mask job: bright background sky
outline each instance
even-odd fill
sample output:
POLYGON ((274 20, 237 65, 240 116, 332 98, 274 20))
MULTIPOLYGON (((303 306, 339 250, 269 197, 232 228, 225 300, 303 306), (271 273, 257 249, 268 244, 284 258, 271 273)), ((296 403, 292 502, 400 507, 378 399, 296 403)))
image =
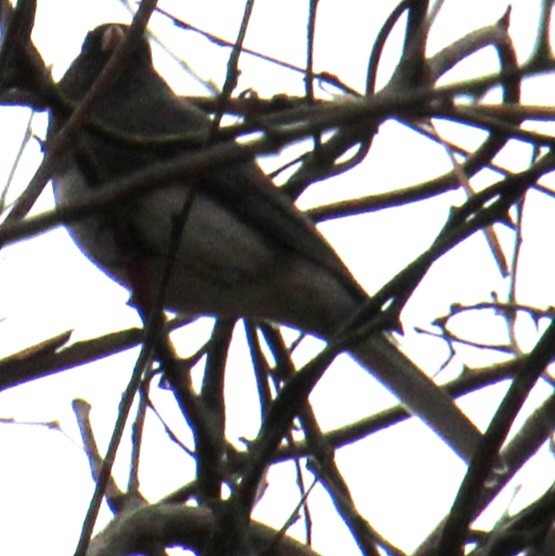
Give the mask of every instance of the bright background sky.
MULTIPOLYGON (((72 554, 93 487, 70 403, 78 396, 92 403, 94 429, 101 449, 108 440, 120 397, 136 357, 135 350, 0 394, 0 418, 13 418, 20 422, 60 422, 63 434, 42 426, 0 425, 0 521, 7 525, 0 537, 0 554, 72 554)), ((126 306, 127 294, 85 259, 61 228, 3 249, 0 255, 3 285, 0 294, 0 357, 71 328, 75 341, 140 323, 133 310, 126 306)), ((449 508, 464 470, 463 464, 415 420, 338 452, 337 459, 355 494, 359 509, 382 534, 409 551, 449 508)), ((444 223, 450 207, 465 198, 458 191, 427 202, 425 218, 421 206, 415 205, 326 224, 321 228, 368 292, 375 291, 426 247, 444 223)), ((472 303, 487 299, 492 290, 504 292, 506 285, 489 257, 483 236, 476 235, 433 267, 402 315, 406 333, 401 341, 413 358, 431 371, 438 369, 448 353, 442 343, 415 333, 414 326, 430 329, 432 319, 447 312, 451 302, 472 303)), ((318 186, 300 200, 303 206, 412 184, 450 168, 450 161, 443 150, 393 122, 383 126, 368 161, 347 175, 318 186)), ((316 44, 316 70, 328 71, 360 91, 363 87, 368 54, 377 30, 395 2, 361 2, 357 0, 320 0, 316 44)), ((116 0, 86 2, 52 0, 40 2, 33 39, 57 79, 78 52, 86 32, 102 22, 130 20, 128 13, 116 0)), ((391 404, 393 399, 345 356, 324 377, 311 397, 324 431, 391 404)), ((307 2, 258 0, 245 46, 302 66, 305 58, 307 2)), ((191 460, 167 440, 154 419, 147 425, 147 440, 156 444, 142 460, 142 492, 153 501, 193 478, 191 460)), ((192 33, 176 31, 163 16, 154 16, 152 30, 203 78, 222 86, 229 52, 192 33)), ((243 329, 239 325, 228 378, 230 423, 228 437, 240 446, 239 437, 253 438, 258 428, 254 385, 244 361, 243 329)), ((447 0, 428 44, 432 53, 460 35, 498 20, 508 4, 500 0, 460 2, 447 0)), ((160 6, 200 28, 233 41, 242 16, 244 1, 206 0, 202 2, 159 2, 160 6)), ((243 55, 237 93, 251 87, 264 97, 278 93, 303 94, 303 76, 243 55)), ((331 519, 333 510, 326 495, 316 488, 310 498, 314 521, 314 548, 326 555, 357 554, 344 527, 331 519)), ((256 509, 255 517, 279 528, 297 503, 292 463, 271 471, 267 493, 256 509)), ((29 109, 1 108, 0 183, 4 183, 29 117, 29 109)), ((553 304, 553 269, 532 249, 527 255, 531 272, 521 277, 528 302, 543 307, 553 304)), ((530 2, 514 1, 511 28, 522 60, 529 54, 536 15, 530 2)), ((207 92, 156 47, 155 62, 178 93, 198 95, 207 92)), ((481 426, 485 426, 505 388, 497 388, 464 401, 463 406, 481 426)), ((32 140, 17 171, 12 200, 29 179, 40 160, 40 145, 32 140)), ((204 319, 178 334, 181 352, 193 353, 210 332, 210 320, 204 319)), ((551 235, 547 217, 554 207, 542 201, 535 206, 533 195, 529 201, 540 227, 531 222, 526 229, 529 245, 536 245, 537 234, 551 235)), ((518 496, 533 496, 553 480, 553 463, 547 454, 540 474, 527 475, 529 490, 518 496), (537 483, 528 477, 541 476, 537 483)), ((460 69, 459 77, 491 72, 496 68, 493 54, 485 53, 460 69)), ((469 323, 474 338, 498 339, 499 327, 483 315, 469 323)), ((524 168, 530 156, 530 149, 517 145, 499 160, 511 168, 524 168)), ((479 365, 491 360, 491 355, 461 348, 452 373, 462 364, 479 365)), ((167 419, 176 414, 171 393, 155 390, 152 398, 167 419)), ((530 102, 551 102, 541 96, 554 89, 542 84, 525 88, 530 102)), ((125 441, 115 476, 125 485, 129 443, 125 441)), ((53 203, 48 186, 33 211, 51 210, 53 203)), ((529 349, 537 334, 525 325, 520 341, 529 349)), ((500 238, 509 255, 513 239, 509 231, 499 228, 500 238)), ((45 115, 36 116, 33 132, 44 138, 45 115)), ((171 426, 191 445, 186 428, 174 419, 171 426)), ((321 345, 314 340, 298 356, 301 361, 321 345)), ((268 171, 280 165, 270 156, 261 162, 268 171)), ((462 138, 471 146, 481 135, 470 132, 462 138)), ((100 527, 111 518, 105 507, 98 522, 100 527)), ((397 45, 391 44, 388 55, 394 60, 397 45)), ((302 536, 301 525, 292 530, 302 536)))

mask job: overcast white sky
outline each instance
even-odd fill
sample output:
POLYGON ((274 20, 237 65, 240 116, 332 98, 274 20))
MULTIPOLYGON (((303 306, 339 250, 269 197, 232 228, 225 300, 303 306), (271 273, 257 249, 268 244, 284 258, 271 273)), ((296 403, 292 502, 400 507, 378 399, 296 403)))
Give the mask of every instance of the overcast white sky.
MULTIPOLYGON (((6 524, 0 538, 0 554, 72 554, 93 487, 70 405, 73 398, 83 397, 93 405, 93 423, 101 447, 107 442, 120 397, 137 353, 131 352, 0 394, 0 417, 33 422, 59 421, 64 434, 40 426, 0 425, 0 522, 6 524)), ((0 292, 0 357, 71 328, 75 341, 140 323, 133 310, 126 306, 127 295, 84 258, 61 228, 1 250, 3 286, 0 292)), ((465 466, 418 423, 412 422, 338 453, 339 466, 349 479, 361 511, 378 530, 407 550, 414 546, 448 509, 465 466), (411 460, 411 473, 391 462, 411 460), (396 526, 406 524, 401 538, 396 526)), ((464 200, 457 192, 429 201, 425 220, 419 207, 406 207, 325 225, 321 227, 363 286, 372 293, 425 248, 444 223, 450 206, 464 200)), ((430 328, 430 321, 447 311, 453 301, 472 303, 488 298, 491 290, 504 291, 505 285, 489 257, 482 237, 475 236, 434 267, 403 314, 406 350, 429 370, 437 370, 448 352, 441 344, 414 333, 413 326, 430 328)), ((395 123, 383 126, 369 161, 338 181, 331 180, 300 200, 303 206, 411 184, 449 168, 449 159, 441 148, 425 141, 395 123), (404 144, 401 161, 395 144, 404 144)), ((362 2, 358 0, 320 0, 315 69, 332 73, 359 90, 363 85, 368 54, 378 27, 395 2, 362 2)), ((78 52, 87 30, 106 21, 130 21, 127 11, 115 0, 77 2, 70 0, 40 1, 33 39, 58 78, 78 52)), ((389 395, 344 357, 324 378, 311 397, 324 430, 366 414, 369 404, 379 410, 393 401, 389 395), (333 396, 333 414, 328 411, 333 396)), ((245 46, 302 66, 304 62, 307 2, 258 0, 245 46)), ((147 425, 147 441, 156 442, 156 449, 143 461, 142 490, 153 501, 192 478, 192 461, 163 437, 159 424, 153 420, 147 425)), ((222 85, 229 52, 192 33, 176 32, 163 16, 154 16, 152 30, 204 79, 222 85)), ((498 20, 508 4, 500 0, 485 2, 448 0, 432 35, 429 48, 434 51, 460 35, 498 20)), ((245 2, 237 0, 175 1, 158 4, 200 28, 230 40, 235 38, 245 2)), ((257 430, 254 384, 243 364, 236 364, 229 376, 230 416, 229 438, 239 444, 239 437, 253 438, 257 430)), ((303 77, 244 55, 237 92, 253 87, 261 96, 303 93, 303 77)), ((327 518, 334 513, 325 494, 316 488, 310 499, 314 513, 314 548, 329 556, 357 553, 345 529, 327 518)), ((298 499, 282 485, 285 478, 293 484, 293 466, 289 463, 271 472, 268 492, 257 508, 256 517, 280 527, 298 499)), ((27 109, 1 108, 0 113, 0 185, 5 180, 30 113, 27 109)), ((531 251, 526 302, 542 306, 553 305, 554 268, 535 259, 531 251)), ((530 52, 534 13, 529 1, 513 1, 513 30, 522 59, 530 52)), ((180 94, 202 94, 206 91, 157 48, 154 60, 180 94)), ((503 389, 465 401, 463 406, 484 427, 503 389)), ((22 189, 40 161, 39 145, 32 141, 18 170, 11 200, 22 189)), ((177 339, 184 354, 194 352, 211 330, 206 319, 180 333, 177 339)), ((543 216, 555 208, 543 202, 533 209, 542 228, 530 224, 526 236, 532 245, 538 233, 550 236, 549 219, 543 216)), ((461 76, 496 69, 488 53, 463 67, 461 76)), ((519 146, 500 159, 511 168, 524 167, 530 151, 519 146)), ((152 395, 159 409, 168 419, 175 412, 171 395, 162 391, 152 395)), ((532 103, 551 102, 543 97, 549 89, 545 81, 525 91, 532 103)), ((497 334, 499 329, 484 317, 470 323, 475 334, 497 334)), ((125 485, 129 443, 125 441, 115 475, 125 485)), ((554 477, 552 461, 540 473, 547 481, 533 485, 525 496, 532 496, 554 477)), ((37 202, 34 212, 50 209, 53 205, 49 187, 37 202)), ((460 349, 466 364, 481 364, 483 355, 475 351, 460 349)), ((239 326, 234 352, 235 362, 245 355, 239 326)), ((510 232, 500 229, 501 241, 509 254, 512 241, 510 232)), ((32 129, 43 138, 45 116, 39 115, 32 129)), ((298 357, 305 358, 320 345, 314 341, 298 357)), ((267 170, 279 166, 274 158, 261 161, 267 170)), ((98 525, 105 524, 110 516, 104 508, 98 525)), ((175 428, 187 442, 189 437, 183 426, 175 428)), ((523 336, 522 343, 533 342, 534 332, 523 336)), ((465 136, 465 141, 476 142, 476 134, 465 136)), ((302 526, 293 529, 302 536, 302 526)))

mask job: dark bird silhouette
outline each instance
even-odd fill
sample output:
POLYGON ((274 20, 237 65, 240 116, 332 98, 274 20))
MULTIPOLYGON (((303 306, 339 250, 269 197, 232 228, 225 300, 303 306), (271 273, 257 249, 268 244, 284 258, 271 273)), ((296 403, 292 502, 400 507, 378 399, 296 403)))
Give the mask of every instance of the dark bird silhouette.
MULTIPOLYGON (((167 309, 189 314, 266 319, 289 325, 328 340, 358 310, 368 297, 315 226, 272 182, 253 161, 217 168, 119 204, 69 225, 69 232, 84 254, 113 279, 134 291, 138 276, 151 297, 158 291, 176 220, 193 188, 194 194, 185 223, 164 298, 167 309)), ((152 138, 193 131, 208 132, 212 121, 204 112, 175 94, 153 67, 149 43, 145 38, 138 43, 110 87, 94 104, 88 119, 131 134, 152 138)), ((398 347, 385 332, 373 334, 349 348, 351 355, 398 397, 407 408, 431 426, 464 461, 470 461, 481 434, 449 398, 398 347)), ((60 206, 82 200, 87 194, 111 181, 186 152, 186 147, 144 148, 85 127, 79 132, 58 165, 53 180, 56 203, 60 206)), ((88 33, 81 52, 58 84, 65 98, 77 102, 84 97, 128 29, 120 24, 105 24, 88 33)), ((68 115, 52 109, 48 136, 53 137, 68 115)))

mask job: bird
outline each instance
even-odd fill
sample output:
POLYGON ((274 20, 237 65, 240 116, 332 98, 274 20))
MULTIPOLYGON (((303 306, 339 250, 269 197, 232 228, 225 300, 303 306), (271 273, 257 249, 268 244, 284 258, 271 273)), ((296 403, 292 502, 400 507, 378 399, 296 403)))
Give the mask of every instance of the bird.
MULTIPOLYGON (((65 225, 80 250, 107 275, 136 295, 137 282, 142 284, 143 296, 154 296, 161 284, 176 222, 185 204, 190 203, 174 256, 171 274, 164 293, 164 308, 181 314, 260 319, 289 326, 330 341, 346 322, 370 299, 312 220, 265 174, 254 159, 221 166, 171 183, 65 225)), ((109 87, 94 101, 87 120, 130 135, 153 139, 188 132, 210 133, 212 122, 210 116, 186 98, 176 94, 154 67, 149 41, 144 35, 135 45, 109 87)), ((431 427, 465 463, 470 463, 482 434, 443 390, 439 387, 403 352, 387 330, 369 334, 347 348, 351 356, 386 387, 414 414, 431 427)), ((198 151, 203 146, 170 144, 163 148, 145 148, 84 125, 58 161, 52 179, 56 206, 68 207, 116 180, 144 169, 157 162, 198 151)), ((105 23, 88 32, 80 52, 56 85, 66 100, 78 104, 89 90, 129 29, 123 23, 105 23)), ((69 116, 66 111, 50 107, 46 149, 69 116)))

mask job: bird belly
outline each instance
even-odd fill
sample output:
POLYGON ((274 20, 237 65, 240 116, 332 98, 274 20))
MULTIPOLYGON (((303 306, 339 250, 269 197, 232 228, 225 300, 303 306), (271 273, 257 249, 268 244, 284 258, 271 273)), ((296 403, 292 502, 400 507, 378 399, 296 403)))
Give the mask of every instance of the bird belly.
MULTIPOLYGON (((71 223, 67 227, 71 236, 82 252, 98 267, 123 286, 133 292, 137 276, 148 288, 153 299, 161 285, 167 264, 171 264, 170 278, 164 293, 164 304, 167 309, 188 314, 259 318, 263 317, 318 333, 330 332, 355 309, 355 302, 333 275, 313 262, 271 242, 216 201, 196 190, 189 210, 182 211, 192 191, 188 187, 170 186, 150 193, 131 204, 126 201, 103 212, 71 223), (172 262, 167 259, 180 216, 183 220, 181 234, 172 262)), ((82 202, 91 195, 91 190, 79 173, 69 169, 54 177, 54 192, 57 206, 65 206, 82 202)))

